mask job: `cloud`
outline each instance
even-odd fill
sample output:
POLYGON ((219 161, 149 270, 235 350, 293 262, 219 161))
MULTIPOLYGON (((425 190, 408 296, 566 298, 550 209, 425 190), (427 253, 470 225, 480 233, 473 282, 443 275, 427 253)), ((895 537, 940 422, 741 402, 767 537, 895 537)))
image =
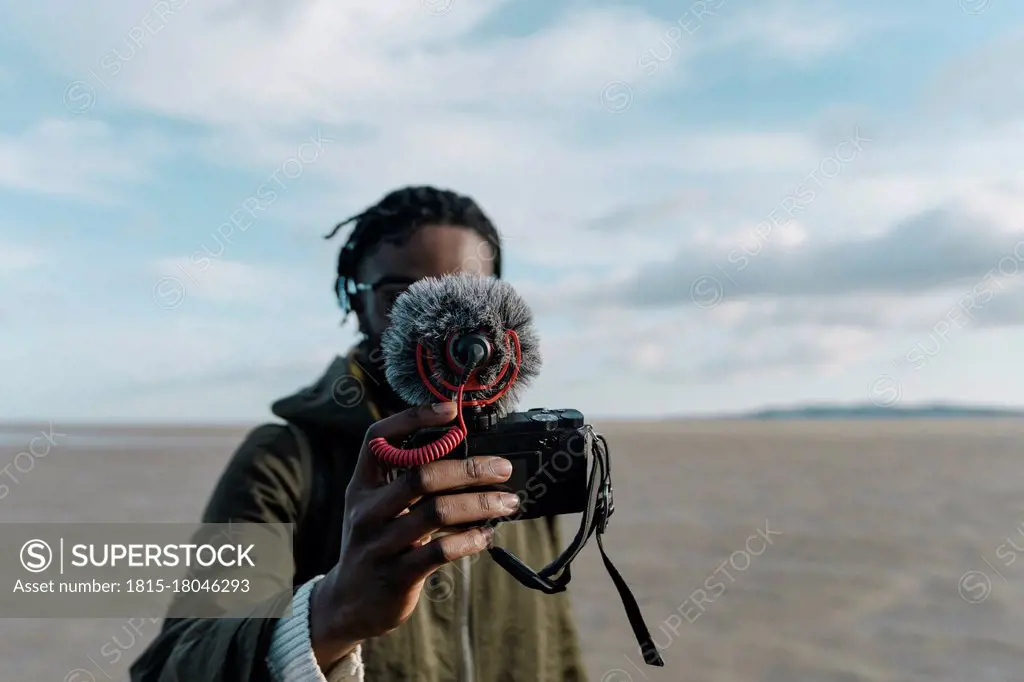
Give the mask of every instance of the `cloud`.
POLYGON ((823 330, 815 326, 804 329, 763 329, 753 336, 745 338, 731 337, 728 343, 687 366, 651 368, 649 374, 652 379, 660 375, 670 377, 676 381, 736 380, 758 376, 784 377, 795 372, 808 372, 833 374, 870 355, 875 349, 875 336, 868 331, 855 327, 834 327, 823 330))
POLYGON ((44 263, 45 259, 41 249, 18 244, 0 241, 0 279, 13 276, 28 270, 33 269, 44 263))
MULTIPOLYGON (((553 267, 552 256, 570 247, 595 264, 639 258, 658 244, 612 236, 596 241, 581 234, 580 223, 611 224, 627 203, 667 201, 684 174, 734 182, 741 174, 797 172, 816 164, 823 151, 813 138, 798 131, 672 130, 627 126, 597 143, 576 133, 577 123, 595 115, 610 119, 597 103, 601 86, 621 71, 633 69, 636 57, 663 37, 668 24, 636 8, 573 7, 558 13, 552 22, 529 34, 476 36, 482 26, 499 18, 512 5, 461 6, 440 18, 399 1, 379 3, 370 8, 343 7, 321 0, 302 3, 269 21, 266 9, 223 3, 185 4, 135 47, 124 40, 141 23, 137 8, 109 0, 75 20, 84 31, 93 26, 106 37, 91 42, 93 59, 79 42, 51 41, 69 77, 89 78, 80 65, 91 63, 109 88, 112 101, 158 114, 212 125, 203 134, 217 163, 279 164, 309 132, 309 120, 323 121, 341 141, 316 167, 314 176, 333 191, 294 209, 296 221, 313 231, 355 211, 387 187, 421 181, 455 187, 476 195, 518 241, 519 255, 539 265, 553 267), (637 177, 651 178, 638 188, 637 177)), ((710 49, 711 30, 693 36, 694 50, 710 49)), ((679 59, 686 69, 698 65, 696 53, 679 59)), ((669 88, 674 80, 660 73, 655 79, 669 88)), ((723 24, 739 21, 717 9, 723 24)))
POLYGON ((743 328, 740 334, 734 324, 708 324, 706 311, 674 310, 657 314, 635 310, 596 310, 590 311, 567 328, 542 335, 541 347, 545 360, 545 373, 540 382, 593 380, 602 376, 619 382, 625 374, 630 381, 662 386, 684 385, 708 381, 730 381, 761 377, 780 377, 796 371, 804 372, 835 373, 869 356, 876 348, 880 330, 846 324, 824 327, 813 321, 788 326, 766 325, 743 328))
POLYGON ((954 207, 924 212, 904 221, 883 233, 854 240, 807 244, 801 248, 770 250, 757 241, 739 246, 728 253, 701 254, 689 250, 679 253, 673 261, 640 272, 620 295, 624 303, 639 305, 691 305, 692 285, 702 278, 713 278, 708 285, 723 288, 722 297, 742 299, 757 296, 837 296, 868 293, 913 294, 985 277, 1013 276, 1024 259, 1024 240, 994 228, 991 224, 954 207))
POLYGON ((950 287, 911 297, 895 297, 891 295, 863 295, 837 298, 829 297, 793 297, 725 302, 706 313, 714 324, 733 329, 739 336, 769 327, 776 328, 816 326, 821 328, 856 327, 879 333, 918 332, 931 329, 942 320, 956 318, 959 326, 979 329, 985 327, 1010 327, 1024 324, 1024 277, 1015 276, 1011 279, 982 279, 960 287, 950 287))
POLYGON ((760 59, 769 58, 777 65, 780 59, 790 63, 817 65, 820 58, 853 47, 863 35, 878 26, 878 21, 850 15, 836 3, 814 2, 780 2, 769 6, 751 7, 743 11, 730 12, 731 8, 722 8, 718 13, 731 15, 722 19, 722 33, 715 39, 718 49, 748 48, 760 59))
POLYGON ((628 227, 638 229, 654 224, 661 224, 668 220, 677 219, 689 212, 706 208, 709 202, 708 190, 698 187, 693 187, 674 193, 670 197, 647 203, 634 203, 614 209, 607 213, 584 222, 583 227, 600 232, 610 232, 628 227))
POLYGON ((150 163, 166 153, 167 149, 156 137, 140 134, 119 135, 108 125, 100 121, 45 119, 16 135, 0 136, 0 187, 26 192, 64 196, 103 202, 112 201, 124 196, 126 186, 133 186, 152 178, 150 163))
MULTIPOLYGON (((492 111, 565 109, 587 100, 597 108, 596 95, 611 73, 622 69, 638 51, 656 39, 663 25, 636 9, 565 9, 558 21, 526 36, 493 35, 482 41, 472 39, 472 32, 499 14, 507 3, 464 4, 440 18, 430 14, 419 4, 393 0, 358 6, 311 0, 289 10, 283 21, 268 21, 265 10, 225 2, 189 3, 159 23, 159 31, 140 40, 141 46, 107 31, 108 49, 96 58, 95 74, 107 84, 115 101, 178 118, 220 125, 260 123, 284 127, 316 120, 339 125, 364 122, 382 123, 409 118, 410 109, 425 115, 466 105, 492 111)), ((101 14, 119 14, 121 26, 141 23, 129 5, 110 2, 101 14)), ((96 18, 83 11, 75 15, 82 20, 81 30, 100 29, 96 18)), ((80 68, 67 53, 61 67, 73 74, 80 68)), ((85 70, 76 77, 89 80, 85 70)))
POLYGON ((1004 35, 993 41, 986 42, 966 53, 957 55, 925 83, 916 102, 915 112, 924 117, 944 120, 971 121, 989 126, 1017 122, 1024 102, 1024 73, 1016 66, 1024 61, 1024 29, 1015 26, 1004 35))
POLYGON ((184 304, 187 298, 219 304, 259 304, 264 313, 273 310, 275 301, 280 302, 279 311, 287 308, 289 299, 301 294, 309 279, 300 273, 287 273, 276 267, 222 259, 205 250, 198 250, 189 256, 161 258, 153 262, 151 269, 154 282, 154 295, 157 305, 171 309, 184 304))

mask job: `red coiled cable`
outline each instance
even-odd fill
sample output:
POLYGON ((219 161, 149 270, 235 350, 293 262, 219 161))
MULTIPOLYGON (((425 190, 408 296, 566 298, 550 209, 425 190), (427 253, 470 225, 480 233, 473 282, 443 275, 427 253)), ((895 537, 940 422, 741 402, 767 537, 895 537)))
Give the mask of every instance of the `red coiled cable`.
POLYGON ((463 395, 465 384, 458 388, 456 403, 459 424, 451 428, 446 434, 436 441, 413 449, 405 449, 392 446, 384 437, 378 437, 371 440, 368 445, 373 455, 381 461, 396 467, 406 467, 419 466, 438 459, 452 452, 464 439, 468 433, 463 416, 463 395))

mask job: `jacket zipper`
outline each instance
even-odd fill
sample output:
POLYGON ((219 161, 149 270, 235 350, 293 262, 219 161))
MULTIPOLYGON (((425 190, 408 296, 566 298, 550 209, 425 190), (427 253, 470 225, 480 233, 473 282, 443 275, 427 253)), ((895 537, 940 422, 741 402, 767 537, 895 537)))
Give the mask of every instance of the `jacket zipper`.
POLYGON ((461 577, 461 594, 459 620, 461 660, 462 666, 460 678, 461 682, 475 682, 475 669, 473 657, 470 627, 471 603, 471 587, 470 574, 471 566, 470 557, 464 557, 459 560, 461 577))

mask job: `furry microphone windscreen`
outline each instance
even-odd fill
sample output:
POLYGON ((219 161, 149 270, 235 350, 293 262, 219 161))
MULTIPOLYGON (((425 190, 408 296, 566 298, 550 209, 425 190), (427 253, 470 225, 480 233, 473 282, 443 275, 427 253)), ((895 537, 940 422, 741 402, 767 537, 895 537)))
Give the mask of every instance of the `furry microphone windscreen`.
MULTIPOLYGON (((491 406, 500 417, 512 412, 530 381, 538 375, 542 364, 538 337, 532 325, 533 317, 529 307, 511 285, 499 279, 464 273, 419 280, 398 297, 391 310, 390 324, 382 338, 386 378, 399 397, 413 405, 436 402, 437 398, 424 385, 417 370, 416 351, 419 342, 435 361, 432 381, 443 379, 453 385, 458 384, 460 378, 444 361, 446 344, 454 336, 465 332, 482 331, 493 345, 492 358, 478 373, 479 384, 487 385, 494 381, 506 363, 515 363, 514 347, 505 343, 507 330, 518 334, 521 348, 521 362, 517 379, 507 392, 491 406)), ((467 401, 474 398, 467 393, 467 401)))

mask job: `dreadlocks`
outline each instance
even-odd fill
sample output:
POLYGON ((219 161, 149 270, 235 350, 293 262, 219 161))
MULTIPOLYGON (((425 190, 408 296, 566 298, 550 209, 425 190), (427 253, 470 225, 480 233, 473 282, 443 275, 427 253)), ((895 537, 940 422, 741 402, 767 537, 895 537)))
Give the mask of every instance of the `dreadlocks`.
POLYGON ((356 308, 354 289, 360 264, 376 247, 384 243, 400 245, 406 242, 417 229, 426 225, 448 224, 471 229, 491 245, 494 254, 493 267, 496 276, 501 276, 501 245, 497 230, 473 199, 450 191, 428 186, 410 186, 390 192, 376 204, 338 224, 324 239, 331 239, 345 226, 354 221, 355 226, 339 254, 334 290, 347 312, 356 308))

